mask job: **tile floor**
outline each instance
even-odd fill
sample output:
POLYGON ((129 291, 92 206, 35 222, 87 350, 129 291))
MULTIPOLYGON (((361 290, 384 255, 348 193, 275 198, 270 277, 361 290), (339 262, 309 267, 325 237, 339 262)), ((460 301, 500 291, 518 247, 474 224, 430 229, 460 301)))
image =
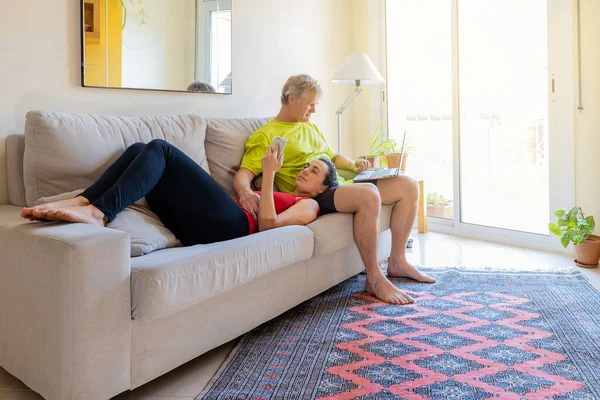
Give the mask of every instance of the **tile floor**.
MULTIPOLYGON (((413 233, 413 249, 409 251, 409 260, 414 264, 434 267, 443 266, 462 266, 470 268, 486 267, 501 270, 520 268, 524 270, 555 270, 575 268, 587 277, 593 285, 600 289, 600 269, 583 269, 574 267, 571 258, 562 254, 544 252, 448 235, 432 232, 420 235, 413 233)), ((123 393, 112 400, 175 400, 194 399, 201 391, 217 370, 235 344, 235 340, 197 358, 161 377, 133 391, 123 393)), ((40 396, 28 389, 23 383, 0 368, 0 400, 42 400, 40 396)))

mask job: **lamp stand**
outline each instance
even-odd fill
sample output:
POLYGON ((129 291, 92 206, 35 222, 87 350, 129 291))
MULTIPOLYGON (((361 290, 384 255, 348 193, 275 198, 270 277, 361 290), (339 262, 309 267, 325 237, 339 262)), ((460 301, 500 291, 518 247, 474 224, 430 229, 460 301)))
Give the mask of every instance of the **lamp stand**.
POLYGON ((344 111, 358 95, 362 92, 362 88, 360 86, 360 80, 355 80, 355 88, 351 95, 347 98, 341 106, 336 112, 338 121, 338 128, 337 132, 338 134, 338 154, 341 154, 341 142, 342 144, 341 134, 342 114, 344 111))

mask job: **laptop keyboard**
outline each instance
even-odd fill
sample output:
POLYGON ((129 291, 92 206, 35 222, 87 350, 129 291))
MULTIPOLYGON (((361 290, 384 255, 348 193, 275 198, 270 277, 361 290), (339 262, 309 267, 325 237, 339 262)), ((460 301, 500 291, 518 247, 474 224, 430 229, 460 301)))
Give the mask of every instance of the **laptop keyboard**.
POLYGON ((371 179, 375 179, 380 178, 384 176, 389 176, 391 171, 392 172, 396 169, 379 169, 375 171, 368 177, 371 179))

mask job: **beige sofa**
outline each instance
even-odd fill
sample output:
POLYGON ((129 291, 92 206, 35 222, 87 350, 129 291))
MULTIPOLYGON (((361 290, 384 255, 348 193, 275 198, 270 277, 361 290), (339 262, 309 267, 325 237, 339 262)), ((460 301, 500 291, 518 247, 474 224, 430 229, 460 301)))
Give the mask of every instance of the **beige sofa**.
MULTIPOLYGON (((162 138, 177 145, 206 169, 230 192, 234 173, 240 161, 247 136, 264 123, 267 119, 213 119, 192 115, 134 118, 97 116, 38 111, 27 114, 25 134, 7 137, 7 153, 10 205, 0 205, 0 365, 48 400, 105 399, 141 385, 220 345, 229 341, 359 272, 364 268, 352 235, 353 217, 348 214, 326 215, 307 226, 291 226, 215 244, 163 249, 138 257, 130 257, 129 234, 118 230, 81 224, 28 222, 19 217, 21 206, 34 204, 38 198, 74 190, 91 184, 126 147, 136 142, 162 138)), ((382 207, 379 259, 386 259, 390 246, 389 224, 392 207, 382 207)))

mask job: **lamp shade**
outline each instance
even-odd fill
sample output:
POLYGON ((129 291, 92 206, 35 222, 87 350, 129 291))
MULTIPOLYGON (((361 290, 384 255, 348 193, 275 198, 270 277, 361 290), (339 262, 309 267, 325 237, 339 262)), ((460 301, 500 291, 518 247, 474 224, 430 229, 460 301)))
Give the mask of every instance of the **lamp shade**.
POLYGON ((386 82, 366 53, 352 53, 347 58, 342 66, 330 81, 334 83, 350 84, 354 85, 357 80, 359 80, 361 85, 367 85, 382 84, 386 82))

